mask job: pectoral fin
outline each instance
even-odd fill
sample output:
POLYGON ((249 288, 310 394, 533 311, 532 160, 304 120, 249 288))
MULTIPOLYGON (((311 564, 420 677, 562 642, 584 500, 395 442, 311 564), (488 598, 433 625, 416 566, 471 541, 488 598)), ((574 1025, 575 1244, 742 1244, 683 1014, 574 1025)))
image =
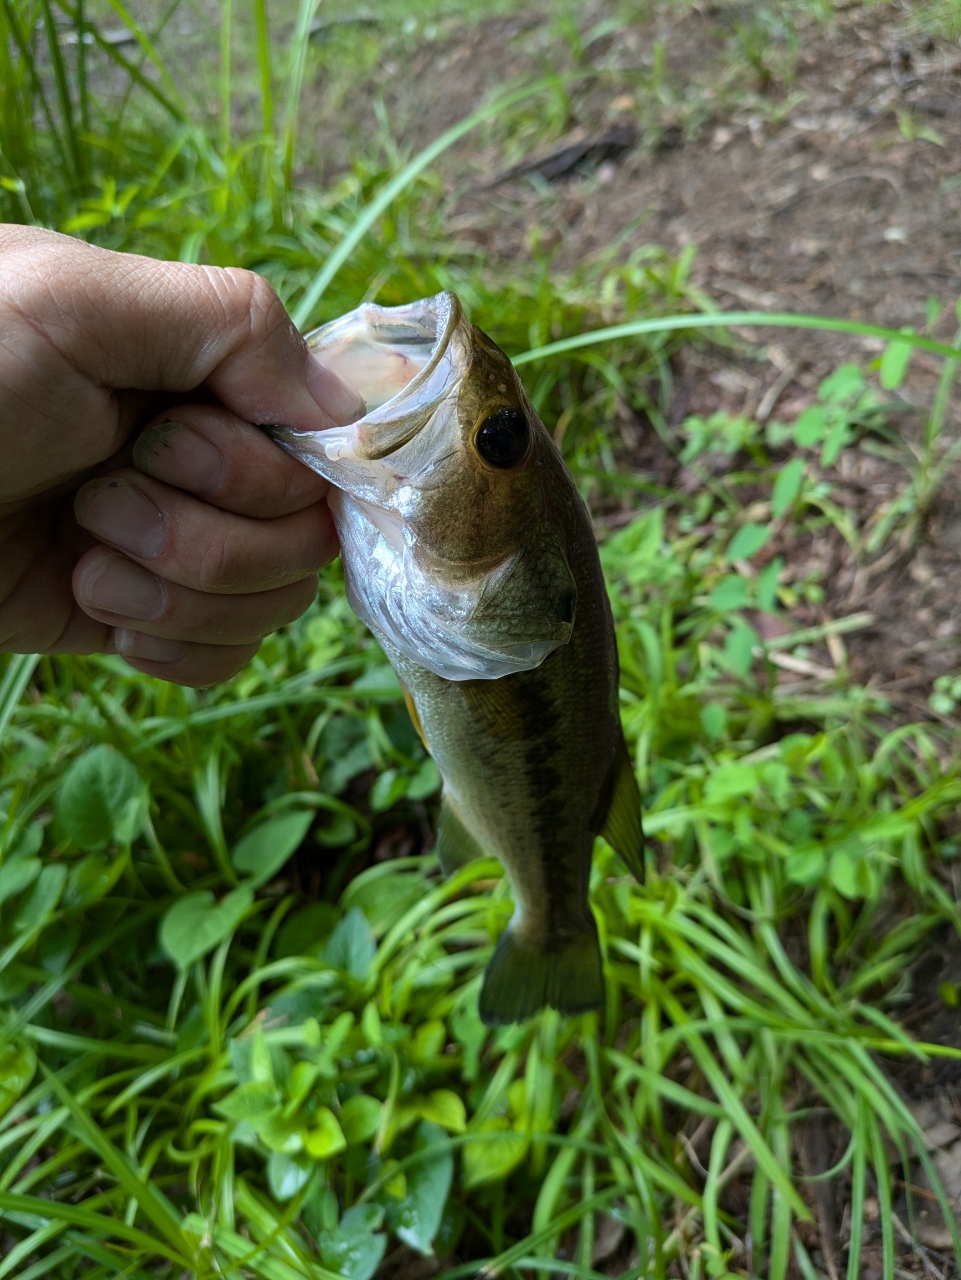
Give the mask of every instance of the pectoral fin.
POLYGON ((485 852, 468 830, 454 809, 448 795, 443 800, 438 824, 435 848, 443 873, 448 876, 471 861, 485 856, 485 852))
POLYGON ((611 770, 606 791, 610 798, 608 809, 600 833, 623 859, 635 879, 642 883, 644 876, 643 849, 644 841, 641 823, 640 799, 636 780, 623 736, 620 742, 611 770))
POLYGON ((406 707, 416 732, 426 750, 430 750, 418 711, 412 695, 403 681, 399 681, 403 695, 406 707))

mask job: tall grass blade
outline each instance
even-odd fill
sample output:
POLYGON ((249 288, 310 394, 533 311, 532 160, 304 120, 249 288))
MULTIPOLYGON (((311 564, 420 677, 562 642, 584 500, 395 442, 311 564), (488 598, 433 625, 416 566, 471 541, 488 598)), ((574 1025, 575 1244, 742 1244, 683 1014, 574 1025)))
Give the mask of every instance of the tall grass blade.
POLYGON ((282 169, 285 190, 290 186, 295 155, 301 96, 309 47, 311 26, 321 0, 300 0, 295 28, 290 47, 288 73, 288 88, 283 117, 283 154, 282 169))
POLYGON ((425 169, 446 150, 467 133, 508 107, 553 85, 556 78, 545 78, 525 87, 508 92, 466 117, 443 133, 419 153, 392 178, 354 221, 349 230, 329 255, 292 313, 293 322, 301 329, 308 323, 327 288, 356 247, 381 215, 401 192, 425 169))
POLYGON ((630 321, 561 339, 527 351, 512 357, 514 365, 519 367, 532 362, 563 354, 599 343, 652 334, 704 328, 724 329, 731 326, 782 327, 848 333, 897 341, 951 360, 957 360, 958 354, 956 347, 916 334, 909 334, 881 326, 841 318, 785 313, 745 312, 710 312, 658 317, 637 321, 630 321))
POLYGON ((4 733, 16 709, 34 671, 39 662, 39 655, 16 654, 9 657, 3 678, 0 682, 0 745, 2 742, 4 733))

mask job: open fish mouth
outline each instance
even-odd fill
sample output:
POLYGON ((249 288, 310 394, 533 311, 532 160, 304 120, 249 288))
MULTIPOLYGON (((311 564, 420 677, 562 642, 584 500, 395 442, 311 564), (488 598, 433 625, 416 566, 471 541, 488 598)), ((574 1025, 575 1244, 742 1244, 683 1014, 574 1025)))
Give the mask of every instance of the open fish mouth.
MULTIPOLYGON (((574 617, 563 608, 518 607, 508 597, 526 597, 525 583, 544 580, 544 569, 526 546, 511 546, 492 563, 490 557, 452 561, 431 554, 424 541, 425 513, 443 475, 463 457, 465 471, 469 466, 457 404, 465 380, 477 379, 471 369, 477 336, 454 293, 446 292, 408 305, 390 308, 367 304, 307 335, 310 349, 363 396, 368 412, 352 424, 304 434, 278 424, 266 429, 285 449, 336 486, 329 499, 341 542, 347 592, 352 607, 389 651, 391 644, 410 660, 449 680, 492 679, 535 667, 570 636, 574 617), (506 629, 498 612, 512 618, 506 629)), ((572 601, 569 569, 559 552, 547 569, 560 583, 552 598, 572 601)))
MULTIPOLYGON (((411 304, 390 308, 367 303, 307 335, 307 346, 357 391, 366 404, 366 414, 355 423, 308 435, 312 443, 308 464, 319 470, 316 446, 321 446, 329 461, 382 459, 412 439, 461 376, 470 360, 465 341, 456 342, 457 330, 468 328, 459 299, 453 293, 445 292, 411 304)), ((276 438, 296 452, 296 445, 305 435, 282 427, 272 428, 276 438)), ((343 472, 327 477, 342 485, 345 479, 343 472)))

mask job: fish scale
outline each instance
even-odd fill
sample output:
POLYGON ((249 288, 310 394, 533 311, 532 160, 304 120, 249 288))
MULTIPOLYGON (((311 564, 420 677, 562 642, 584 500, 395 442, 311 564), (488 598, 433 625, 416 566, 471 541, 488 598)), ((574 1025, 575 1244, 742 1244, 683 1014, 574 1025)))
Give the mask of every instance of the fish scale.
POLYGON ((555 444, 527 398, 509 360, 483 332, 468 322, 455 295, 446 293, 398 309, 365 305, 309 336, 308 343, 320 358, 362 390, 370 410, 355 424, 309 434, 276 425, 271 433, 291 453, 338 486, 331 504, 341 539, 349 600, 377 637, 402 683, 411 715, 444 780, 436 850, 445 874, 483 853, 502 861, 514 891, 515 911, 488 964, 480 997, 480 1016, 490 1025, 525 1020, 546 1004, 573 1015, 603 1004, 602 962, 588 892, 594 840, 604 834, 638 878, 643 868, 639 796, 619 721, 617 657, 613 623, 589 516, 555 444))

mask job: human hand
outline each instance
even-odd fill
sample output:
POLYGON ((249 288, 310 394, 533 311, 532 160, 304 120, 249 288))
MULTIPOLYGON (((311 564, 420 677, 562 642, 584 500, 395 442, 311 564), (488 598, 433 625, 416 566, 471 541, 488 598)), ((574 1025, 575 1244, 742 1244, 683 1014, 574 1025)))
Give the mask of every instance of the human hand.
POLYGON ((346 424, 363 413, 363 403, 350 387, 311 356, 269 283, 251 272, 162 262, 98 249, 57 233, 19 226, 0 226, 0 651, 54 653, 118 652, 140 671, 184 684, 201 685, 227 679, 250 659, 264 634, 302 614, 316 592, 316 572, 337 553, 337 539, 325 500, 328 483, 292 459, 252 424, 282 422, 304 431, 346 424))

